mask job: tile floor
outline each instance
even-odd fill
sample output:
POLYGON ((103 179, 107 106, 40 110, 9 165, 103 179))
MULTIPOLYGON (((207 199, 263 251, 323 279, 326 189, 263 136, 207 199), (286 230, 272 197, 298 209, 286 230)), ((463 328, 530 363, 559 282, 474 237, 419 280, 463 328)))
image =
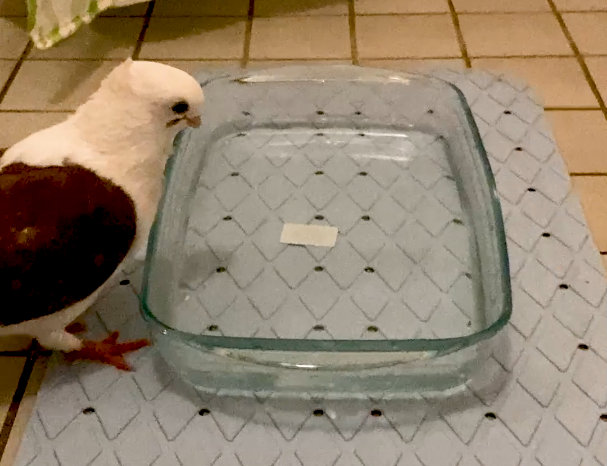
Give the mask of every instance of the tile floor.
MULTIPOLYGON (((481 68, 508 72, 529 81, 542 97, 560 147, 582 201, 599 249, 607 253, 607 82, 607 0, 161 0, 108 11, 90 25, 51 50, 41 51, 32 48, 25 30, 25 0, 0 0, 0 148, 5 148, 31 132, 54 123, 78 106, 114 65, 128 56, 165 62, 192 72, 209 67, 261 67, 296 61, 332 63, 349 63, 414 71, 439 66, 481 68)), ((27 350, 28 340, 0 342, 0 466, 10 465, 31 409, 45 364, 44 357, 35 361, 27 350)))

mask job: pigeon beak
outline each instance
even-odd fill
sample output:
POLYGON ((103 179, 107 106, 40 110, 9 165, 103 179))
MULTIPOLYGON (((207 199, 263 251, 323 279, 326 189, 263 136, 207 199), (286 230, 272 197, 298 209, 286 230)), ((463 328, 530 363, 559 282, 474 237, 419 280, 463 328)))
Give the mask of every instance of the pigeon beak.
POLYGON ((187 117, 185 118, 188 126, 194 128, 198 128, 201 124, 201 117, 197 115, 198 116, 191 117, 187 117))

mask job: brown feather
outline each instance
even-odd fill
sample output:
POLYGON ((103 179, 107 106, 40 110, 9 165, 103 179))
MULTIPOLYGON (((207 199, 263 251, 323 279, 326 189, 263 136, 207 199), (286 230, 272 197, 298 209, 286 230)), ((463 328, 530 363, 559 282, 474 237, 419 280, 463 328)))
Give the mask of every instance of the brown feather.
POLYGON ((79 165, 37 167, 14 162, 0 170, 0 325, 10 325, 53 313, 76 303, 89 296, 109 278, 123 260, 131 247, 136 234, 136 215, 134 203, 125 191, 111 181, 79 165))

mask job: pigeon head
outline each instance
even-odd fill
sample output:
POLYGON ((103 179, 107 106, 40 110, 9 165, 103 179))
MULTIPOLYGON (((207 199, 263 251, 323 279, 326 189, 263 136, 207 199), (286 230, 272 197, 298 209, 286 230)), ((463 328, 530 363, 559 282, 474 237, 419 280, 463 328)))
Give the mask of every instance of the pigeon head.
POLYGON ((179 131, 187 126, 196 127, 201 124, 201 109, 204 99, 203 92, 199 83, 186 72, 170 66, 159 63, 146 61, 135 61, 128 59, 112 71, 103 82, 100 91, 110 99, 128 105, 130 110, 124 110, 128 113, 136 114, 143 112, 147 112, 146 116, 151 115, 156 123, 170 129, 179 131))

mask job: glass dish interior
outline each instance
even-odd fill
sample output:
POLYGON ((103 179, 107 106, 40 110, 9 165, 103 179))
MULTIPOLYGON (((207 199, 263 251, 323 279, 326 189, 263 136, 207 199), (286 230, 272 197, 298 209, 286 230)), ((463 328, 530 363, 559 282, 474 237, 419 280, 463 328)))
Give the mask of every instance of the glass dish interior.
POLYGON ((442 388, 467 379, 476 351, 431 369, 428 360, 468 348, 494 334, 507 322, 511 311, 509 274, 501 213, 488 161, 467 104, 455 86, 433 78, 363 68, 333 67, 296 67, 213 78, 203 83, 206 99, 202 128, 181 134, 167 172, 167 188, 150 241, 144 285, 143 308, 155 331, 161 352, 189 378, 209 389, 238 384, 252 389, 342 391, 365 391, 364 372, 374 373, 378 391, 402 386, 410 370, 433 375, 448 366, 452 377, 435 377, 429 385, 442 388), (339 229, 334 248, 282 244, 280 237, 284 223, 329 225, 339 229), (340 370, 345 380, 315 378, 308 374, 340 370), (356 371, 356 384, 348 379, 356 371))

